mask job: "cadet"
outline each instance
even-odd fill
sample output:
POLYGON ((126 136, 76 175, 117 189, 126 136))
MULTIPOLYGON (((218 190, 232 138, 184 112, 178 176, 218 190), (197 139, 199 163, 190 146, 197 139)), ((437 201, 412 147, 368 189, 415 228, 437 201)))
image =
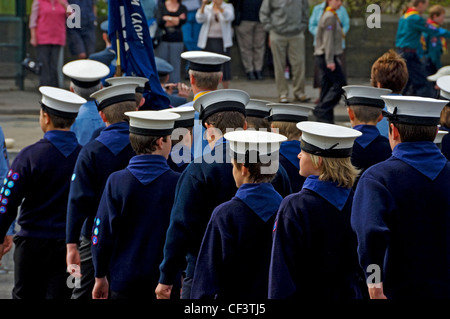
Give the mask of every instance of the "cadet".
POLYGON ((421 16, 426 10, 430 0, 412 0, 412 7, 408 8, 403 16, 400 18, 397 31, 395 44, 398 52, 406 61, 409 74, 409 78, 403 93, 406 95, 414 95, 426 97, 434 97, 435 92, 426 78, 427 74, 418 54, 418 50, 422 48, 421 39, 422 33, 437 37, 443 36, 447 37, 448 31, 442 28, 427 28, 425 19, 421 16))
POLYGON ((173 71, 173 66, 163 59, 155 56, 156 69, 158 73, 159 81, 162 87, 170 101, 170 107, 177 107, 186 104, 188 98, 190 94, 190 88, 183 83, 168 83, 170 75, 173 71), (174 88, 178 94, 173 94, 174 88))
POLYGON ((387 106, 386 116, 389 120, 389 140, 393 151, 390 159, 372 166, 361 177, 354 198, 351 221, 352 227, 357 234, 359 262, 365 272, 371 298, 388 298, 397 299, 450 298, 450 282, 449 267, 450 243, 448 235, 450 224, 450 164, 433 142, 436 135, 441 111, 448 101, 420 97, 400 96, 382 96, 387 106))
POLYGON ((70 78, 70 90, 88 101, 81 107, 74 123, 71 127, 71 131, 75 132, 79 143, 83 146, 91 141, 93 133, 98 129, 103 129, 105 125, 98 112, 96 105, 96 101, 89 97, 91 94, 101 89, 102 87, 100 80, 101 79, 109 74, 109 68, 105 65, 103 63, 92 60, 77 60, 65 64, 62 70, 63 73, 70 78))
POLYGON ((351 157, 351 162, 356 168, 360 169, 362 174, 369 167, 390 157, 392 153, 388 139, 381 135, 376 125, 383 117, 382 112, 385 104, 380 96, 390 94, 392 90, 371 87, 367 86, 352 85, 343 87, 345 92, 344 97, 347 106, 347 110, 352 128, 361 132, 363 134, 355 140, 351 157))
POLYGON ((127 76, 123 76, 121 77, 113 77, 106 79, 106 82, 112 86, 123 84, 135 84, 137 85, 135 93, 136 95, 136 110, 141 110, 141 108, 145 103, 145 97, 143 96, 148 87, 147 88, 148 79, 144 77, 127 76))
POLYGON ((301 151, 300 143, 301 131, 296 126, 297 123, 303 121, 307 121, 309 114, 313 109, 313 107, 293 104, 272 103, 267 105, 271 107, 269 118, 268 119, 273 130, 287 137, 287 141, 282 142, 280 149, 280 164, 286 171, 289 178, 293 193, 296 193, 300 191, 306 177, 301 176, 298 156, 301 151))
POLYGON ((169 223, 176 185, 180 174, 175 172, 168 166, 167 161, 171 148, 171 134, 174 127, 174 121, 181 116, 176 113, 152 111, 125 112, 130 119, 130 139, 133 150, 138 154, 131 159, 127 168, 111 174, 107 181, 94 222, 92 241, 92 255, 95 272, 95 283, 92 295, 94 299, 107 299, 111 290, 111 299, 142 299, 155 298, 153 287, 157 286, 159 275, 159 265, 162 261, 165 236, 169 223))
POLYGON ((172 112, 180 115, 180 117, 175 120, 174 129, 171 137, 172 141, 172 148, 168 160, 168 164, 175 172, 183 172, 189 163, 193 161, 193 158, 191 150, 192 144, 192 132, 194 124, 195 110, 192 106, 180 106, 182 107, 170 108, 165 110, 161 110, 161 112, 172 112))
POLYGON ((361 298, 359 268, 356 251, 357 245, 356 237, 350 226, 350 216, 353 197, 352 187, 359 171, 350 162, 353 142, 361 133, 350 128, 324 123, 304 121, 296 125, 302 131, 300 161, 300 174, 306 178, 301 191, 284 199, 279 209, 275 222, 269 280, 269 299, 282 299, 286 298, 328 300, 361 298))
POLYGON ((233 176, 238 190, 233 198, 215 208, 207 227, 197 259, 191 293, 191 299, 207 298, 212 299, 267 299, 268 278, 272 241, 272 231, 276 213, 283 198, 274 188, 271 182, 274 178, 278 169, 278 154, 280 143, 287 140, 283 135, 270 132, 252 131, 247 130, 226 133, 224 137, 229 143, 233 156, 233 176))
POLYGON ((90 240, 92 233, 93 222, 107 179, 111 173, 124 168, 128 165, 129 161, 135 154, 130 144, 129 137, 129 126, 125 112, 136 110, 136 98, 135 91, 138 84, 123 84, 105 88, 92 94, 91 97, 97 99, 99 112, 107 126, 96 139, 84 146, 77 160, 70 187, 67 223, 67 263, 69 270, 73 271, 80 266, 80 256, 81 258, 81 288, 75 288, 73 292, 73 299, 90 298, 94 282, 90 240))
POLYGON ((246 106, 247 121, 248 129, 253 129, 259 131, 266 131, 270 132, 271 130, 269 121, 266 119, 270 114, 270 106, 267 105, 271 103, 268 101, 254 99, 250 99, 249 103, 246 106))
MULTIPOLYGON (((203 51, 190 51, 181 53, 181 57, 189 62, 189 78, 192 91, 194 95, 194 100, 181 106, 193 106, 196 99, 207 93, 217 90, 218 86, 221 82, 223 77, 222 66, 224 63, 230 61, 231 58, 227 56, 215 53, 203 51)), ((199 119, 199 113, 195 112, 195 122, 193 134, 193 151, 194 157, 200 157, 205 151, 209 152, 208 142, 204 137, 206 132, 199 119)))
MULTIPOLYGON (((38 88, 42 95, 40 115, 40 124, 45 137, 34 144, 23 149, 17 156, 13 162, 0 191, 1 202, 0 211, 0 238, 4 238, 7 231, 17 214, 17 208, 21 206, 18 222, 21 228, 14 239, 15 245, 14 259, 15 263, 15 281, 12 295, 14 299, 57 299, 70 298, 70 291, 66 283, 67 277, 65 261, 66 250, 65 243, 65 235, 67 204, 70 181, 77 157, 81 149, 74 133, 69 130, 76 117, 80 107, 86 100, 71 92, 56 88, 46 86, 38 88)), ((0 245, 0 254, 4 250, 0 245)))
MULTIPOLYGON (((449 101, 443 109, 442 109, 440 117, 440 129, 445 131, 450 132, 450 76, 440 77, 437 81, 437 85, 440 89, 440 97, 449 101)), ((446 134, 442 139, 441 144, 441 150, 443 154, 446 158, 450 160, 450 135, 446 134)))

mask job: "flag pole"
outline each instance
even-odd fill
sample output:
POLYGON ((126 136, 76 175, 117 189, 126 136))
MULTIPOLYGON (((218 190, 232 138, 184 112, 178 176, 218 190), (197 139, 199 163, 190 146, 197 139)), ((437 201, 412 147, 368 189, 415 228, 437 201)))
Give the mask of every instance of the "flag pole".
POLYGON ((116 31, 116 40, 117 54, 117 58, 116 69, 115 76, 119 76, 118 77, 122 76, 121 60, 120 55, 120 46, 119 33, 120 32, 116 31))

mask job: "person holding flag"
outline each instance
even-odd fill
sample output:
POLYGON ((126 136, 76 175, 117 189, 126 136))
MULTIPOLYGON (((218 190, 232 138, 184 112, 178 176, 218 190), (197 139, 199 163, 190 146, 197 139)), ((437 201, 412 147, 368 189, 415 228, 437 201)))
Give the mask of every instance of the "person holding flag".
POLYGON ((117 63, 116 76, 128 75, 148 78, 148 85, 149 89, 144 93, 145 103, 140 110, 146 110, 150 109, 157 110, 169 108, 170 102, 166 94, 160 84, 156 66, 152 42, 147 22, 140 1, 136 0, 128 1, 118 0, 109 2, 108 13, 108 22, 109 20, 108 32, 114 51, 117 52, 117 63))

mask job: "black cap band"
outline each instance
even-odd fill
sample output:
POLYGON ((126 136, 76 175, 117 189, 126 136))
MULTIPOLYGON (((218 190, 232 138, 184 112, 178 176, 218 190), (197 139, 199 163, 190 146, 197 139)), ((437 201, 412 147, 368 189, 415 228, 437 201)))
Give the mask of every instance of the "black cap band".
POLYGON ((192 127, 194 126, 194 122, 195 122, 194 118, 190 119, 180 120, 175 120, 174 127, 175 128, 185 127, 184 128, 192 127))
POLYGON ((90 81, 92 82, 82 81, 71 78, 72 83, 78 87, 83 88, 90 88, 95 86, 99 84, 100 82, 100 80, 90 81))
POLYGON ((440 121, 440 117, 426 117, 420 116, 402 115, 398 115, 397 112, 397 107, 395 107, 393 113, 390 113, 383 110, 382 115, 387 118, 390 122, 395 123, 399 123, 416 125, 433 126, 438 125, 440 121))
POLYGON ((235 111, 239 112, 246 116, 246 113, 245 106, 243 103, 235 101, 222 101, 210 105, 206 108, 204 108, 202 104, 200 107, 199 119, 202 120, 202 124, 204 125, 205 120, 210 116, 216 113, 228 111, 228 112, 235 111))
POLYGON ((150 136, 159 136, 161 137, 171 135, 173 131, 173 128, 165 129, 153 129, 141 128, 130 126, 129 131, 131 133, 139 135, 150 136))
POLYGON ((97 103, 97 107, 98 111, 100 111, 108 106, 121 102, 128 101, 136 101, 136 96, 133 92, 132 94, 126 94, 118 96, 114 96, 110 98, 108 98, 104 100, 100 103, 97 103))
POLYGON ((270 122, 278 121, 287 122, 294 122, 296 123, 309 120, 308 119, 308 117, 304 116, 288 114, 274 114, 267 117, 265 118, 270 122))
POLYGON ((377 99, 365 97, 352 97, 348 99, 347 99, 345 95, 343 95, 344 100, 347 106, 357 105, 375 107, 380 108, 384 108, 385 104, 385 102, 381 99, 377 99))
POLYGON ((306 142, 303 140, 301 140, 301 150, 311 154, 323 157, 336 158, 343 158, 350 157, 352 153, 353 148, 339 149, 333 149, 340 143, 337 143, 329 148, 327 149, 322 149, 315 146, 306 142))
POLYGON ((247 107, 246 111, 246 115, 250 117, 263 118, 265 118, 269 116, 271 112, 259 110, 253 109, 248 109, 247 107))
POLYGON ((215 65, 209 64, 201 64, 190 61, 189 64, 189 69, 196 71, 205 72, 218 72, 222 70, 222 64, 213 64, 215 65))
POLYGON ((47 106, 41 102, 41 107, 44 112, 57 116, 62 118, 69 119, 73 119, 77 117, 78 113, 79 112, 73 113, 75 112, 66 112, 58 110, 56 110, 52 108, 47 106))

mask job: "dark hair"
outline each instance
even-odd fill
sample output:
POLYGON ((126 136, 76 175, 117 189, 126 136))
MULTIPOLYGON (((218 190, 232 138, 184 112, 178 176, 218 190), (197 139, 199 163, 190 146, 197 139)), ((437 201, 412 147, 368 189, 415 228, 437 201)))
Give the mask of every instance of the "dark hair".
POLYGON ((50 113, 46 112, 43 110, 48 116, 50 118, 54 128, 59 129, 61 129, 70 128, 73 123, 75 122, 75 118, 66 118, 60 117, 50 113))
POLYGON ((125 120, 128 118, 123 114, 126 112, 131 111, 135 111, 136 109, 136 101, 124 101, 108 106, 102 110, 108 122, 112 124, 120 122, 125 120))
POLYGON ((271 128, 270 123, 267 119, 263 118, 255 117, 251 116, 247 116, 246 120, 247 120, 248 129, 253 129, 258 130, 263 129, 267 129, 268 132, 270 132, 271 128))
MULTIPOLYGON (((249 163, 247 167, 249 171, 250 176, 253 180, 254 183, 268 183, 272 182, 274 178, 275 178, 277 173, 276 172, 272 174, 262 174, 261 172, 261 168, 264 167, 268 167, 274 162, 269 162, 264 164, 260 162, 256 162, 258 163, 249 163)), ((239 172, 244 164, 240 163, 235 160, 234 160, 237 170, 238 168, 239 172)))
POLYGON ((404 59, 397 53, 391 49, 376 60, 372 66, 371 73, 371 86, 377 87, 378 81, 383 89, 384 88, 391 89, 393 93, 401 93, 403 90, 408 80, 409 75, 406 63, 404 59))
MULTIPOLYGON (((129 136, 130 140, 130 143, 133 149, 137 155, 150 154, 157 150, 157 143, 156 143, 161 137, 157 136, 150 136, 140 135, 132 133, 131 132, 129 136)), ((167 142, 167 136, 164 136, 163 139, 164 142, 167 142)))
POLYGON ((364 123, 374 122, 378 122, 377 121, 382 112, 382 109, 377 107, 364 106, 356 105, 352 105, 348 107, 353 110, 353 111, 357 120, 364 123))
POLYGON ((220 130, 221 130, 222 134, 226 133, 227 129, 232 129, 243 128, 245 123, 245 117, 242 113, 235 111, 224 111, 222 112, 218 112, 213 114, 205 119, 205 122, 211 125, 220 130))
MULTIPOLYGON (((418 125, 399 123, 394 123, 394 126, 398 129, 401 140, 401 142, 411 142, 428 141, 433 142, 436 136, 437 132, 437 126, 433 125, 432 126, 426 125, 418 125)), ((389 132, 391 133, 392 129, 390 125, 389 126, 389 132)), ((393 122, 389 121, 389 124, 393 122)))

